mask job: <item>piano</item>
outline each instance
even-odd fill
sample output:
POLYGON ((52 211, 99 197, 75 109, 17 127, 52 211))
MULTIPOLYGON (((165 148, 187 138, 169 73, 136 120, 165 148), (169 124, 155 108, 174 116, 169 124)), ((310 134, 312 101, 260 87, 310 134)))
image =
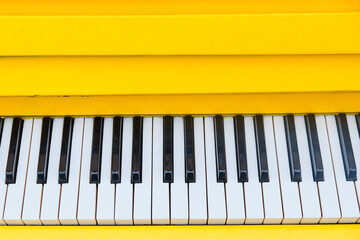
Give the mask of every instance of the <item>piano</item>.
POLYGON ((0 9, 0 223, 0 236, 13 239, 33 238, 42 239, 108 239, 112 238, 159 239, 217 239, 221 238, 248 239, 268 238, 273 239, 360 239, 360 0, 296 0, 250 1, 238 0, 98 1, 75 0, 71 1, 0 0, 0 9))

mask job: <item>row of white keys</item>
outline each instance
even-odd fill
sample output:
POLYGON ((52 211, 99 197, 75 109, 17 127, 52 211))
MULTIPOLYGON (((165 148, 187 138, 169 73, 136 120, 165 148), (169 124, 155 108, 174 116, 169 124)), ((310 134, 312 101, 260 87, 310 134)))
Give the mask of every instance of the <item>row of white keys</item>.
POLYGON ((227 182, 225 185, 226 202, 227 212, 227 217, 226 224, 243 224, 245 220, 244 193, 243 195, 243 183, 238 182, 237 173, 236 153, 235 144, 235 136, 234 121, 233 117, 224 117, 224 128, 225 146, 225 150, 227 165, 227 182))
POLYGON ((276 155, 275 143, 273 127, 273 123, 272 116, 264 116, 264 129, 265 135, 266 149, 268 164, 269 176, 270 182, 263 182, 262 184, 264 203, 265 218, 264 221, 265 224, 280 224, 283 219, 283 215, 281 195, 280 190, 278 169, 276 155))
POLYGON ((115 223, 119 225, 133 225, 133 186, 131 183, 131 173, 132 151, 133 129, 133 117, 127 117, 123 119, 123 130, 122 153, 121 184, 116 184, 115 200, 115 223))
POLYGON ((114 225, 115 223, 114 217, 115 195, 115 184, 111 184, 111 171, 112 149, 113 127, 113 118, 104 118, 103 137, 102 147, 101 168, 101 176, 100 182, 97 187, 97 198, 96 217, 98 225, 114 225))
MULTIPOLYGON (((359 207, 360 207, 360 138, 358 128, 356 122, 355 116, 351 114, 347 114, 347 119, 352 145, 355 161, 357 168, 357 179, 355 182, 355 186, 357 194, 359 207)), ((358 223, 360 223, 360 219, 359 218, 358 223)))
POLYGON ((33 132, 31 140, 31 144, 27 174, 26 180, 25 197, 24 195, 22 218, 23 222, 27 225, 41 225, 40 217, 40 213, 42 194, 42 184, 37 184, 37 167, 39 158, 40 144, 42 128, 42 119, 34 119, 33 128, 33 132))
POLYGON ((79 193, 77 218, 80 225, 96 225, 96 218, 95 214, 96 204, 96 184, 91 184, 89 178, 90 180, 90 170, 92 150, 93 128, 94 122, 94 118, 85 118, 83 139, 82 154, 81 162, 80 179, 79 193))
POLYGON ((72 141, 71 145, 70 164, 69 170, 68 183, 62 184, 61 188, 61 192, 59 214, 59 220, 62 225, 78 225, 77 217, 78 195, 79 191, 80 171, 81 167, 82 149, 83 138, 84 122, 84 118, 75 118, 74 123, 72 141))
POLYGON ((169 224, 170 218, 169 206, 170 202, 169 197, 169 183, 164 183, 163 180, 163 117, 153 117, 153 162, 152 185, 152 224, 169 224))
POLYGON ((152 140, 153 136, 152 131, 153 125, 153 121, 152 117, 143 117, 143 142, 142 157, 143 161, 142 170, 142 183, 138 184, 134 184, 134 210, 133 214, 134 224, 151 224, 152 195, 151 191, 152 187, 152 140))
POLYGON ((227 215, 226 208, 224 183, 217 183, 216 168, 215 146, 214 125, 214 121, 213 117, 204 117, 205 133, 205 146, 206 166, 207 188, 208 216, 208 224, 225 224, 227 215))
POLYGON ((62 137, 64 121, 64 118, 55 118, 53 121, 53 127, 51 139, 51 144, 49 158, 48 172, 47 183, 43 186, 43 190, 42 203, 40 217, 41 222, 45 225, 56 225, 60 224, 58 219, 60 194, 61 184, 58 183, 58 171, 59 167, 62 137))
POLYGON ((184 138, 184 121, 183 117, 174 117, 173 126, 174 124, 174 181, 171 185, 170 192, 171 205, 170 203, 171 220, 171 224, 188 224, 188 185, 185 181, 185 169, 184 138))
POLYGON ((16 182, 15 184, 9 184, 7 188, 7 193, 4 214, 4 220, 7 224, 16 225, 20 225, 24 224, 21 218, 22 214, 23 206, 23 202, 26 180, 26 176, 28 164, 29 155, 31 140, 32 131, 33 125, 33 119, 25 119, 24 122, 19 156, 17 169, 16 182))
POLYGON ((189 224, 206 224, 208 215, 206 184, 205 162, 204 127, 203 117, 194 117, 194 139, 195 157, 195 161, 196 183, 188 183, 189 195, 189 224))
POLYGON ((341 217, 338 223, 354 223, 358 220, 360 216, 358 203, 354 183, 346 180, 343 162, 338 133, 335 116, 331 115, 326 116, 326 121, 330 146, 335 176, 338 194, 341 212, 341 217))
POLYGON ((273 116, 274 126, 274 130, 276 142, 277 155, 279 174, 280 179, 281 193, 283 205, 284 218, 282 222, 284 224, 296 224, 300 222, 302 217, 301 207, 299 193, 298 183, 291 181, 289 161, 286 138, 285 131, 284 120, 282 116, 273 116))
POLYGON ((295 121, 296 137, 297 137, 298 149, 301 171, 302 180, 299 184, 300 196, 302 209, 302 213, 303 217, 301 223, 307 224, 312 223, 318 223, 321 218, 321 209, 319 200, 319 196, 317 184, 313 179, 311 162, 310 157, 309 148, 304 117, 305 116, 295 116, 294 121, 295 121))
POLYGON ((4 120, 3 131, 1 140, 0 151, 0 215, 1 213, 0 221, 0 225, 4 225, 6 224, 4 220, 3 221, 3 216, 5 204, 7 188, 7 184, 5 184, 5 178, 6 166, 8 158, 9 149, 13 120, 13 118, 5 118, 4 120))
POLYGON ((244 189, 245 203, 246 215, 245 224, 262 224, 264 220, 264 209, 262 189, 262 185, 259 180, 258 168, 257 163, 257 156, 256 147, 254 126, 254 122, 253 117, 244 117, 245 135, 246 146, 246 150, 248 169, 248 182, 244 182, 244 189))
POLYGON ((321 204, 322 212, 322 217, 320 221, 322 223, 337 223, 341 216, 340 208, 339 203, 336 186, 333 168, 332 162, 327 133, 327 129, 324 115, 315 116, 318 135, 323 165, 324 171, 324 181, 318 182, 319 194, 321 204))

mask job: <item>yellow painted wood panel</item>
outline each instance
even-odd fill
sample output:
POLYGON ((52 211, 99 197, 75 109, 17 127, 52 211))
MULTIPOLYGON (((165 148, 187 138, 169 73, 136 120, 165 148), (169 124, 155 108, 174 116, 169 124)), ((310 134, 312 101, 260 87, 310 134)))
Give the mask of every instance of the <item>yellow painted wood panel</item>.
POLYGON ((360 12, 343 12, 337 13, 247 14, 187 15, 155 15, 111 16, 0 16, 0 56, 62 55, 243 55, 284 54, 360 54, 360 12))
POLYGON ((356 0, 261 0, 167 0, 86 0, 0 0, 0 15, 102 15, 146 15, 193 14, 225 14, 248 13, 279 13, 302 12, 348 12, 360 10, 360 2, 356 0))
POLYGON ((3 239, 23 240, 27 239, 46 240, 50 239, 55 240, 72 239, 77 240, 84 239, 88 240, 103 239, 135 239, 140 240, 144 239, 151 240, 181 240, 185 239, 190 240, 209 240, 230 239, 255 240, 259 239, 276 240, 301 240, 305 239, 310 240, 317 240, 321 239, 332 240, 356 240, 360 239, 360 225, 349 225, 345 224, 339 225, 327 225, 272 225, 234 226, 229 225, 225 226, 87 226, 16 226, 10 226, 0 227, 0 234, 3 239))
POLYGON ((202 94, 257 93, 331 92, 360 92, 360 55, 304 55, 300 56, 171 56, 163 57, 157 56, 119 57, 0 57, 0 67, 1 79, 0 96, 69 96, 118 95, 150 95, 173 94, 202 94))

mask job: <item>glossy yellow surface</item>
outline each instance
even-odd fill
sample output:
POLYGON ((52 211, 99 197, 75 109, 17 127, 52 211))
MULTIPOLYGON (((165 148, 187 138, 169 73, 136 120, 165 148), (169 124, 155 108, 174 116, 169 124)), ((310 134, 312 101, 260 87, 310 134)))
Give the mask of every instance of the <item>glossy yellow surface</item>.
POLYGON ((68 15, 142 15, 201 14, 227 14, 250 13, 312 13, 349 12, 360 11, 360 2, 356 0, 261 0, 165 0, 71 0, 0 0, 0 15, 11 15, 15 16, 26 15, 57 15, 61 16, 68 15))
POLYGON ((83 227, 77 226, 56 226, 50 227, 41 226, 35 227, 25 226, 12 226, 0 227, 0 234, 2 239, 22 240, 27 239, 46 240, 50 239, 54 240, 75 239, 84 239, 88 240, 103 239, 133 239, 140 240, 144 239, 153 240, 210 240, 229 239, 256 240, 260 239, 273 240, 305 240, 317 240, 321 239, 332 240, 356 240, 360 239, 360 225, 344 225, 283 225, 233 226, 229 225, 225 226, 110 226, 106 227, 102 226, 83 227))
POLYGON ((175 56, 103 57, 6 57, 0 58, 0 71, 2 84, 0 88, 0 96, 57 96, 130 95, 183 94, 272 93, 317 92, 360 92, 360 55, 303 55, 301 56, 175 56))
POLYGON ((27 116, 56 115, 111 115, 120 114, 124 115, 171 114, 227 114, 242 113, 246 114, 261 113, 303 113, 360 112, 360 55, 304 55, 298 56, 187 56, 157 57, 153 56, 141 57, 8 57, 0 58, 0 71, 3 84, 0 89, 0 116, 22 115, 27 116))
POLYGON ((295 54, 360 54, 360 12, 336 13, 250 14, 186 15, 143 15, 121 16, 0 16, 0 56, 63 55, 208 55, 295 54))

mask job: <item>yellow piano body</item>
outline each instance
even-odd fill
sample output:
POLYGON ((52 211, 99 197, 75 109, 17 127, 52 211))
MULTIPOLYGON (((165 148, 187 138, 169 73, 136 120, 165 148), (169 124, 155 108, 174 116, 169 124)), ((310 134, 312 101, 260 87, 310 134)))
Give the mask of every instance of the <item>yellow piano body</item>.
MULTIPOLYGON (((0 116, 56 116, 171 115, 257 114, 360 112, 360 0, 256 0, 252 1, 238 0, 167 0, 104 1, 68 0, 18 0, 10 1, 0 0, 0 73, 1 78, 0 97, 0 116)), ((360 226, 355 224, 332 225, 172 226, 0 226, 1 238, 21 239, 26 238, 48 239, 106 239, 110 238, 161 239, 257 239, 261 238, 274 239, 360 239, 360 226)))

